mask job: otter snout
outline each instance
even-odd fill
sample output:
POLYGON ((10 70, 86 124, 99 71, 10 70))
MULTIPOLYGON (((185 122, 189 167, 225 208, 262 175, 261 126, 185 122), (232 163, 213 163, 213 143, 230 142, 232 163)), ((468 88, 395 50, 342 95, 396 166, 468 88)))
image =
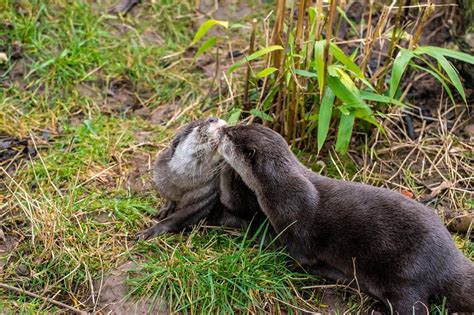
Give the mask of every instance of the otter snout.
POLYGON ((215 117, 211 117, 207 120, 210 125, 210 129, 214 128, 216 129, 227 125, 227 122, 224 120, 215 117))
POLYGON ((227 122, 224 120, 218 118, 212 117, 210 119, 209 117, 207 121, 208 123, 208 132, 212 139, 217 140, 218 138, 219 130, 223 127, 227 126, 227 122))

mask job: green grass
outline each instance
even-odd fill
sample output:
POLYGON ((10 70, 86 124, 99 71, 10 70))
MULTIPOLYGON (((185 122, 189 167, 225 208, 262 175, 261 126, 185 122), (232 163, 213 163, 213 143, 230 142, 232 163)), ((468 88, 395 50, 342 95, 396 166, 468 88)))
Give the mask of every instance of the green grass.
MULTIPOLYGON (((316 277, 291 271, 288 267, 289 257, 281 251, 268 249, 243 237, 231 237, 219 230, 194 233, 184 238, 177 237, 168 242, 173 249, 172 251, 162 252, 162 241, 141 244, 137 250, 144 263, 132 272, 130 283, 134 289, 131 293, 135 295, 167 299, 172 310, 203 314, 243 312, 249 310, 258 313, 281 310, 279 300, 295 306, 301 304, 295 293, 297 287, 319 280, 316 277)), ((313 297, 313 303, 317 305, 317 298, 313 297)), ((293 313, 295 309, 289 308, 289 312, 293 313)))
MULTIPOLYGON (((137 262, 137 269, 132 274, 132 298, 161 296, 170 301, 170 309, 199 313, 217 310, 224 313, 252 311, 296 312, 295 306, 316 310, 320 307, 320 291, 301 288, 315 282, 317 278, 289 270, 287 257, 277 250, 260 248, 258 243, 247 241, 242 234, 219 229, 194 231, 189 235, 166 235, 150 242, 134 244, 130 239, 151 223, 151 216, 163 201, 150 189, 138 192, 129 187, 128 181, 135 168, 153 160, 156 153, 167 144, 175 129, 186 121, 203 115, 200 109, 213 104, 203 98, 209 91, 203 87, 212 80, 191 64, 192 55, 185 51, 193 37, 197 19, 193 3, 175 0, 142 1, 132 15, 121 17, 107 14, 109 1, 42 1, 0 1, 0 49, 10 57, 19 46, 20 58, 12 58, 0 66, 0 134, 26 140, 38 147, 38 154, 30 159, 26 155, 16 160, 18 167, 6 175, 3 169, 12 161, 0 162, 0 228, 5 235, 21 240, 12 252, 0 252, 0 281, 68 304, 82 310, 91 310, 92 282, 103 274, 130 260, 137 262), (179 110, 192 107, 168 128, 139 117, 133 110, 146 107, 151 110, 176 103, 179 110), (127 102, 107 94, 116 84, 123 93, 127 102), (140 137, 147 132, 146 141, 140 137)), ((54 313, 62 310, 42 300, 0 289, 0 307, 4 313, 54 313)), ((317 157, 327 164, 322 173, 337 177, 353 177, 358 171, 352 160, 341 161, 342 176, 329 157, 317 157)), ((355 313, 362 308, 357 296, 346 299, 348 309, 355 313)), ((472 257, 473 247, 459 239, 459 245, 472 257)), ((227 109, 211 106, 213 112, 226 113, 227 109)), ((142 174, 144 180, 149 180, 149 174, 142 174)))

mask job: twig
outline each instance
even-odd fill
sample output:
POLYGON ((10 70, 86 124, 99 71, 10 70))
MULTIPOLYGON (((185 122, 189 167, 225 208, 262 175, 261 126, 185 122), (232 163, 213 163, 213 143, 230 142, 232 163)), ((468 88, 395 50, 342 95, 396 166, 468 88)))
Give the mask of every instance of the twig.
POLYGON ((71 306, 58 301, 54 300, 50 298, 44 297, 32 292, 2 283, 0 283, 0 288, 7 290, 16 291, 14 292, 25 294, 31 297, 38 298, 47 302, 61 307, 77 313, 80 314, 87 314, 87 313, 71 306))

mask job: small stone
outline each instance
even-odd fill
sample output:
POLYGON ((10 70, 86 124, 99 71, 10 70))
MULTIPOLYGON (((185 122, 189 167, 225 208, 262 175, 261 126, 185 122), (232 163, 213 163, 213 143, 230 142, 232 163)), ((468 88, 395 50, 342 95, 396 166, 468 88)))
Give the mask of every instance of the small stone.
POLYGON ((465 35, 465 42, 471 47, 469 48, 474 48, 474 33, 469 33, 465 35))
POLYGON ((16 269, 16 273, 20 276, 25 276, 25 277, 29 275, 30 273, 30 272, 27 266, 23 264, 20 264, 16 269))
POLYGON ((464 129, 464 130, 467 136, 471 137, 469 138, 474 138, 474 124, 471 124, 467 125, 464 129))
POLYGON ((6 53, 0 52, 0 64, 3 64, 7 62, 8 61, 8 57, 7 57, 6 53))

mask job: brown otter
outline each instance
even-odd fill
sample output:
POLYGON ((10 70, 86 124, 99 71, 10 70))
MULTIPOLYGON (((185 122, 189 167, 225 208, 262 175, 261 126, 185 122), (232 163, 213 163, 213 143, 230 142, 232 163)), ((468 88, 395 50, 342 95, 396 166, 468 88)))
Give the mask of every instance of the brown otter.
POLYGON ((162 197, 167 199, 165 206, 159 211, 157 218, 162 221, 140 234, 140 238, 147 239, 166 232, 178 232, 199 222, 205 218, 210 225, 245 228, 252 221, 251 229, 256 232, 257 224, 262 223, 265 218, 258 205, 255 195, 243 182, 234 170, 228 166, 216 152, 215 144, 212 140, 217 129, 227 123, 214 117, 206 120, 197 120, 186 125, 179 130, 168 148, 159 155, 155 164, 154 182, 157 189, 162 197))
POLYGON ((362 290, 379 299, 390 310, 403 314, 412 314, 414 310, 423 313, 429 308, 429 299, 446 297, 450 311, 474 312, 474 265, 458 250, 449 233, 433 210, 396 192, 363 184, 332 179, 317 174, 304 167, 289 149, 285 140, 277 133, 268 128, 258 125, 221 127, 218 136, 218 151, 256 195, 259 203, 289 254, 313 273, 329 278, 357 284, 362 290))

